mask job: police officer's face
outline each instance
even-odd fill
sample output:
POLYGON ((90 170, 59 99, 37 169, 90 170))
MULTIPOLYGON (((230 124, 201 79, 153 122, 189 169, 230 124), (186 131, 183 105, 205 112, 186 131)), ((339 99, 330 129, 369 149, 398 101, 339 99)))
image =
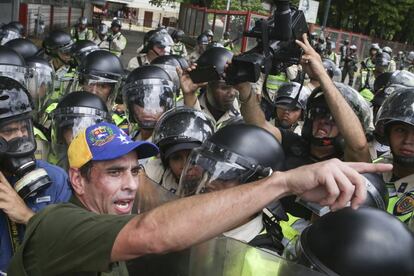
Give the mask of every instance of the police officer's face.
POLYGON ((390 126, 389 140, 391 149, 393 154, 405 157, 414 157, 414 126, 407 124, 402 123, 398 123, 390 126))
POLYGON ((175 152, 169 156, 168 160, 168 164, 174 176, 178 181, 180 178, 185 165, 188 157, 191 152, 191 150, 181 150, 176 152, 175 152))
POLYGON ((146 121, 153 122, 157 122, 161 115, 165 112, 165 108, 160 106, 156 108, 141 107, 141 106, 134 104, 133 107, 133 113, 136 120, 137 121, 142 122, 146 121))
POLYGON ((318 138, 329 138, 336 137, 339 133, 339 131, 331 115, 329 114, 325 114, 327 115, 316 116, 313 120, 313 124, 312 133, 313 137, 318 138))
POLYGON ((118 33, 120 30, 121 29, 117 26, 111 26, 111 31, 114 33, 118 33))
POLYGON ((161 56, 168 55, 170 51, 170 48, 168 47, 161 47, 155 46, 151 49, 159 56, 161 56))
POLYGON ((6 140, 6 141, 10 141, 14 138, 23 137, 28 137, 29 133, 29 126, 27 120, 23 120, 21 121, 17 121, 4 125, 0 127, 0 136, 6 140))
POLYGON ((214 84, 209 85, 210 90, 206 93, 210 93, 210 95, 208 95, 209 103, 219 110, 224 111, 230 110, 233 105, 236 95, 236 91, 232 86, 226 85, 224 81, 219 81, 217 82, 212 83, 214 84))
POLYGON ((68 64, 72 58, 70 54, 68 53, 66 53, 58 52, 58 55, 62 61, 66 64, 68 64))
POLYGON ((278 106, 276 109, 277 117, 279 121, 280 124, 285 127, 289 127, 293 125, 299 121, 301 114, 302 114, 301 109, 298 108, 292 109, 286 107, 278 106))
POLYGON ((111 93, 113 88, 113 84, 107 83, 91 83, 93 84, 89 84, 83 85, 83 89, 88 92, 92 93, 98 96, 105 102, 108 100, 109 96, 111 93))
POLYGON ((83 178, 82 177, 83 187, 80 197, 89 209, 96 213, 105 214, 117 214, 119 215, 130 214, 132 209, 139 182, 138 178, 139 168, 136 151, 134 151, 115 160, 101 161, 96 161, 91 168, 90 182, 83 178))

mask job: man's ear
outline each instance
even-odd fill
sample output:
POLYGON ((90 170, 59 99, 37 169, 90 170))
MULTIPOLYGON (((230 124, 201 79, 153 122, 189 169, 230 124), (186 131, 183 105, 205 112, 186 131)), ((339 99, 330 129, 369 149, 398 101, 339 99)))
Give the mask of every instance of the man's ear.
POLYGON ((69 168, 69 178, 74 192, 78 195, 83 195, 85 191, 85 181, 82 176, 81 177, 80 170, 77 168, 69 168))

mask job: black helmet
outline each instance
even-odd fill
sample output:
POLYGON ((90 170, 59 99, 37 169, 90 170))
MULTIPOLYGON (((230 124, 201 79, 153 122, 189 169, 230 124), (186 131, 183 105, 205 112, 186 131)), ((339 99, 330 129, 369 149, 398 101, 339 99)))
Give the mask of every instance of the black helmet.
POLYGON ((102 23, 100 23, 97 28, 97 34, 104 35, 106 35, 108 32, 108 26, 106 24, 102 23))
POLYGON ((18 21, 13 21, 9 23, 6 26, 12 27, 18 30, 21 36, 22 34, 23 36, 25 29, 24 31, 24 26, 18 21))
POLYGON ((111 27, 113 27, 113 26, 121 28, 122 27, 122 23, 120 19, 116 18, 114 18, 111 23, 111 27))
POLYGON ((123 75, 124 71, 122 64, 120 60, 117 56, 113 54, 108 51, 102 50, 96 50, 87 55, 82 61, 78 68, 79 74, 79 78, 85 81, 88 80, 93 80, 104 83, 107 82, 107 83, 118 82, 123 75))
MULTIPOLYGON (((321 87, 314 89, 308 100, 307 105, 303 128, 302 129, 302 136, 309 141, 314 142, 319 145, 331 145, 337 141, 337 138, 317 138, 313 137, 312 132, 313 119, 320 114, 327 115, 331 113, 325 100, 323 92, 321 87)), ((345 84, 337 82, 334 82, 335 86, 356 114, 364 130, 368 130, 371 120, 370 106, 362 97, 358 92, 351 87, 345 84)))
POLYGON ((378 67, 388 67, 389 64, 391 60, 391 56, 388 53, 384 52, 380 52, 382 53, 378 53, 375 57, 375 66, 378 67))
POLYGON ((166 51, 169 53, 171 47, 173 46, 174 42, 170 35, 169 35, 167 30, 163 28, 159 28, 159 29, 148 32, 147 39, 144 39, 144 45, 142 52, 145 53, 152 49, 155 46, 162 48, 166 48, 166 51))
POLYGON ((225 66, 227 62, 231 60, 233 56, 233 53, 227 49, 222 47, 212 47, 214 48, 210 48, 203 52, 199 58, 196 62, 198 66, 214 66, 216 70, 219 74, 221 76, 223 75, 225 66))
POLYGON ((18 53, 12 49, 8 47, 4 46, 0 46, 0 76, 6 76, 14 79, 20 82, 21 84, 26 85, 28 74, 25 61, 23 57, 18 53))
POLYGON ((381 89, 385 88, 388 84, 391 78, 391 74, 392 76, 393 72, 384 72, 375 78, 374 85, 374 93, 376 93, 381 89))
POLYGON ((214 188, 217 184, 222 187, 225 185, 234 185, 246 183, 257 180, 259 178, 268 176, 272 171, 278 171, 284 169, 284 153, 280 144, 272 134, 263 129, 256 126, 244 124, 233 124, 220 129, 203 143, 199 148, 194 149, 188 158, 179 183, 178 193, 183 196, 187 196, 209 190, 214 188))
POLYGON ((392 51, 391 47, 387 46, 386 46, 384 47, 383 47, 382 51, 389 54, 391 56, 392 55, 392 51))
MULTIPOLYGON (((408 88, 401 88, 395 91, 389 96, 385 100, 378 112, 377 115, 375 126, 376 133, 380 136, 384 138, 387 143, 389 128, 393 123, 404 123, 409 125, 414 126, 414 87, 410 87, 408 88)), ((414 163, 414 157, 408 157, 398 156, 394 154, 393 157, 395 162, 399 163, 399 164, 412 167, 414 163)))
POLYGON ((17 81, 11 78, 3 76, 0 76, 0 121, 3 122, 3 121, 15 118, 16 116, 27 115, 33 110, 34 106, 30 95, 26 87, 17 81))
POLYGON ((128 108, 129 116, 130 121, 137 122, 140 127, 149 129, 153 129, 160 115, 174 106, 174 97, 175 87, 168 74, 165 70, 160 67, 153 65, 146 65, 135 69, 130 73, 126 80, 122 90, 124 101, 128 108), (137 117, 134 111, 135 104, 143 109, 143 113, 148 113, 144 120, 137 117))
POLYGON ((350 43, 349 39, 345 39, 344 42, 345 45, 348 45, 350 43))
POLYGON ((97 50, 101 50, 100 49, 94 42, 87 40, 79 40, 72 45, 71 49, 71 53, 77 64, 79 65, 84 57, 85 57, 90 53, 97 50))
POLYGON ((1 27, 0 40, 1 38, 0 45, 3 45, 9 41, 14 39, 21 38, 22 34, 21 36, 20 30, 17 27, 13 25, 8 24, 1 27))
POLYGON ((173 32, 172 37, 174 40, 180 41, 184 38, 185 34, 183 30, 175 30, 177 31, 173 32))
POLYGON ((206 30, 201 34, 203 34, 209 37, 214 37, 214 34, 212 30, 210 29, 206 30))
POLYGON ((176 88, 176 90, 179 90, 180 86, 180 82, 179 77, 177 73, 176 68, 179 67, 183 70, 186 70, 189 66, 187 61, 183 57, 176 55, 166 55, 162 56, 159 56, 153 60, 152 60, 151 64, 154 65, 158 66, 162 68, 168 73, 176 88))
POLYGON ((361 208, 357 210, 346 208, 335 212, 330 213, 322 217, 303 231, 296 243, 296 262, 303 265, 310 267, 327 275, 350 275, 354 276, 361 275, 367 276, 398 275, 414 275, 414 263, 411 258, 414 254, 414 236, 402 222, 384 211, 372 208, 361 208))
POLYGON ((199 146, 214 133, 214 124, 210 118, 205 115, 205 113, 195 109, 183 106, 181 107, 174 108, 164 113, 159 119, 154 129, 153 136, 153 142, 159 147, 161 160, 165 164, 171 154, 177 151, 187 149, 192 149, 199 146))
POLYGON ((204 34, 200 34, 197 38, 197 44, 200 45, 207 45, 209 44, 208 37, 204 34))
POLYGON ((375 50, 380 51, 380 47, 378 43, 373 43, 372 45, 371 43, 370 50, 375 50))
POLYGON ((362 205, 363 206, 377 208, 385 211, 388 205, 388 201, 389 197, 388 190, 384 181, 383 176, 378 174, 372 173, 364 173, 363 176, 365 177, 367 190, 367 197, 365 201, 362 205))
POLYGON ((44 39, 43 43, 43 47, 44 47, 47 54, 51 56, 56 57, 58 52, 67 53, 69 53, 73 44, 73 40, 69 34, 63 31, 57 30, 50 32, 48 36, 44 39))
POLYGON ((71 128, 73 137, 75 137, 78 132, 88 127, 89 126, 103 121, 110 122, 111 120, 107 107, 100 97, 91 93, 84 91, 77 91, 69 94, 62 98, 55 109, 52 114, 52 143, 60 144, 64 144, 63 132, 71 128))
POLYGON ((303 110, 307 109, 306 108, 307 101, 311 93, 311 91, 306 87, 304 85, 300 91, 300 96, 297 98, 299 90, 301 85, 296 82, 291 82, 289 83, 284 83, 278 88, 276 96, 274 101, 274 105, 277 106, 290 107, 290 109, 297 108, 303 110))
POLYGON ((323 58, 322 61, 324 67, 331 79, 332 79, 335 81, 340 81, 342 76, 342 72, 341 71, 332 60, 327 58, 323 58))
POLYGON ((36 55, 39 54, 39 49, 31 40, 23 38, 17 38, 6 43, 4 46, 8 47, 14 50, 18 53, 25 59, 36 55))
POLYGON ((86 17, 82 16, 80 18, 79 16, 78 23, 78 24, 83 25, 87 25, 88 23, 88 19, 86 17))
POLYGON ((223 37, 230 37, 230 32, 226 31, 225 33, 224 31, 223 37))

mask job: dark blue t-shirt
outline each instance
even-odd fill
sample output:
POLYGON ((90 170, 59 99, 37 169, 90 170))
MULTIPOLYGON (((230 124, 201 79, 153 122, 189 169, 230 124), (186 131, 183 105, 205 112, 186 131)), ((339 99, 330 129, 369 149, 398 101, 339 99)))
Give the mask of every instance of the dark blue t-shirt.
MULTIPOLYGON (((52 182, 49 187, 40 191, 36 194, 27 198, 25 201, 28 207, 32 209, 35 213, 48 205, 60 202, 67 202, 72 195, 67 173, 59 167, 50 164, 41 160, 37 160, 36 163, 37 168, 42 168, 46 170, 52 182)), ((6 271, 13 254, 12 246, 7 217, 4 212, 0 210, 0 274, 6 271)), ((24 229, 24 225, 18 225, 20 240, 23 240, 24 229)), ((8 179, 13 186, 17 180, 17 179, 8 179)))

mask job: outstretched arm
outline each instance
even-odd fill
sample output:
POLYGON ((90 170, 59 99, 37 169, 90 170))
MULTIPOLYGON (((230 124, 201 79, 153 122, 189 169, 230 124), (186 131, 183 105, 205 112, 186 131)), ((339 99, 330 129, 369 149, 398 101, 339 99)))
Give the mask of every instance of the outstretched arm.
POLYGON ((359 172, 388 171, 393 167, 387 164, 346 163, 333 159, 328 161, 305 166, 285 172, 276 172, 264 179, 221 191, 198 195, 173 201, 134 218, 119 232, 112 249, 111 261, 125 260, 151 253, 163 253, 183 249, 217 236, 221 233, 233 228, 259 211, 271 202, 289 194, 295 194, 308 201, 330 206, 334 210, 344 207, 350 200, 353 208, 357 208, 366 198, 365 182, 359 172))

